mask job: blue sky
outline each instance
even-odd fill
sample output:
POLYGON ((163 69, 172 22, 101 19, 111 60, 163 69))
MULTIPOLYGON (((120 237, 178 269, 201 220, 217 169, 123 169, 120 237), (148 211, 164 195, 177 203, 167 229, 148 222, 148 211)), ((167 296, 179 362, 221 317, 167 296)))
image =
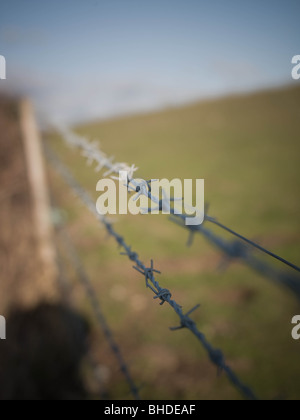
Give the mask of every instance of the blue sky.
POLYGON ((41 112, 53 118, 71 122, 79 120, 110 117, 115 115, 144 111, 176 105, 203 98, 293 83, 298 83, 291 79, 291 58, 300 52, 300 36, 299 29, 300 1, 256 0, 251 1, 237 0, 151 0, 54 0, 50 2, 38 0, 4 0, 0 6, 0 53, 7 59, 7 81, 0 81, 0 88, 10 89, 30 95, 41 112))

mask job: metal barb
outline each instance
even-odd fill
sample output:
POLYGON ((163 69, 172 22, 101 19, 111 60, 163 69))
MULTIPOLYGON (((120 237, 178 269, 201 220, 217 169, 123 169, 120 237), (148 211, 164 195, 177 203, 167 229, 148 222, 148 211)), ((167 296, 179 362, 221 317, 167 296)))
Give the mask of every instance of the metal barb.
POLYGON ((160 306, 161 305, 162 305, 166 302, 171 299, 172 295, 170 291, 167 289, 161 289, 157 295, 153 297, 155 298, 154 299, 160 298, 161 300, 160 306))
POLYGON ((200 306, 200 304, 197 305, 187 313, 181 317, 181 325, 176 327, 170 327, 171 332, 172 331, 176 331, 182 329, 187 328, 191 329, 195 327, 196 324, 195 323, 189 316, 190 315, 197 310, 200 306))

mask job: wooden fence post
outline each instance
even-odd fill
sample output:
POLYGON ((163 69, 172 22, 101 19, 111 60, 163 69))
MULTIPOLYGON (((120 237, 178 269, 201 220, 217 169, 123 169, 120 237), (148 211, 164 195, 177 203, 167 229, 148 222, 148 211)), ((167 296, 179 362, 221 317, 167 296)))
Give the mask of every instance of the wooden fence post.
POLYGON ((33 219, 35 234, 39 256, 43 270, 43 277, 47 284, 40 287, 48 295, 56 294, 57 284, 56 253, 53 240, 53 235, 50 210, 50 202, 47 183, 45 167, 43 156, 41 141, 37 124, 35 119, 33 107, 29 100, 25 99, 21 101, 21 130, 23 139, 25 156, 29 182, 32 196, 33 215, 33 219))

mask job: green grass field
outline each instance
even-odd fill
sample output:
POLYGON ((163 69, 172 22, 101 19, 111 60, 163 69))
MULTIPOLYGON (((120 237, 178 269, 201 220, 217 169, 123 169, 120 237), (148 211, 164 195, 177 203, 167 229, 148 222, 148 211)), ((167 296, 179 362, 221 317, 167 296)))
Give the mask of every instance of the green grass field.
MULTIPOLYGON (((271 250, 299 264, 300 227, 299 166, 300 144, 300 87, 284 89, 208 101, 190 106, 150 114, 92 123, 79 127, 78 131, 92 140, 99 139, 103 150, 117 160, 135 164, 140 168, 136 175, 145 179, 156 178, 205 178, 206 200, 210 205, 210 214, 239 232, 257 241, 271 250)), ((300 343, 291 339, 291 318, 300 312, 300 307, 293 295, 237 262, 232 262, 224 272, 218 269, 224 257, 200 236, 196 237, 192 248, 186 248, 187 232, 169 222, 167 216, 146 215, 142 216, 117 216, 115 226, 147 265, 153 257, 157 269, 161 270, 160 282, 187 311, 199 302, 202 306, 193 316, 200 330, 204 332, 211 343, 224 351, 229 365, 263 398, 300 399, 300 343)), ((81 256, 97 290, 101 304, 138 384, 142 384, 141 396, 146 399, 236 399, 241 397, 222 374, 219 378, 201 346, 189 331, 170 332, 169 327, 178 325, 177 317, 167 305, 160 306, 150 291, 146 290, 144 281, 125 257, 121 256, 115 244, 97 224, 57 175, 51 171, 52 188, 57 201, 66 212, 69 232, 81 256)), ((93 336, 94 357, 109 372, 106 384, 109 398, 130 398, 126 384, 101 334, 95 329, 93 336)), ((88 167, 78 152, 66 148, 58 137, 50 137, 54 149, 80 182, 97 198, 96 185, 100 175, 88 167)), ((95 322, 83 292, 70 271, 72 282, 72 301, 95 322)), ((280 269, 280 264, 267 257, 268 262, 280 269)))

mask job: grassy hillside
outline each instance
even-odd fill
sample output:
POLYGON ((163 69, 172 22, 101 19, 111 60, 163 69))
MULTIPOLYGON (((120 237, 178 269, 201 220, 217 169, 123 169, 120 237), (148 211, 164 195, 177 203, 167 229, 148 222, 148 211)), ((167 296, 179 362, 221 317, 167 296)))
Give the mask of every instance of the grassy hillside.
MULTIPOLYGON (((117 160, 135 164, 139 167, 138 176, 145 178, 205 178, 206 199, 210 204, 210 214, 241 233, 260 242, 264 246, 299 264, 300 225, 299 170, 300 140, 299 136, 300 88, 296 87, 216 100, 151 114, 93 123, 78 128, 79 132, 92 139, 99 139, 103 150, 115 156, 117 160)), ((167 216, 118 216, 116 226, 146 263, 153 257, 158 269, 162 270, 161 285, 171 290, 175 298, 187 310, 201 302, 201 308, 194 316, 200 328, 214 345, 223 349, 231 366, 253 387, 262 398, 300 398, 300 372, 299 355, 300 343, 291 340, 291 317, 300 312, 299 305, 292 295, 247 268, 233 262, 225 272, 217 269, 223 257, 199 236, 191 249, 186 247, 187 233, 167 220, 167 216)), ((143 279, 131 269, 131 264, 120 255, 115 245, 97 225, 57 176, 51 172, 53 191, 58 202, 66 211, 70 231, 97 289, 101 301, 135 377, 144 385, 142 393, 143 398, 240 398, 222 375, 219 379, 198 342, 187 331, 169 332, 167 327, 178 324, 176 317, 167 306, 160 307, 145 288, 143 279)), ((51 137, 52 145, 83 185, 97 197, 95 190, 99 175, 86 166, 84 159, 75 151, 68 150, 57 137, 51 137)), ((110 371, 107 387, 111 398, 126 397, 126 386, 103 340, 95 334, 95 358, 110 371)), ((89 314, 89 307, 80 288, 73 288, 73 299, 89 314)), ((277 267, 278 263, 266 259, 277 267)))

